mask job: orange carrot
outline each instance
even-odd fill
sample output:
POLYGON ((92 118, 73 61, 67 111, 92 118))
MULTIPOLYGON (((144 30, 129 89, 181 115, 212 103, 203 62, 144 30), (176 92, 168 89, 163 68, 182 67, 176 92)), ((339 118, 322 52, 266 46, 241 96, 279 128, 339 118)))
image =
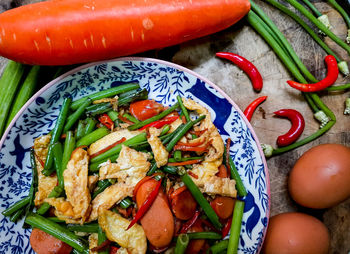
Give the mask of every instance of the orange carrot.
POLYGON ((36 3, 12 9, 0 14, 0 55, 18 62, 40 65, 64 65, 95 61, 133 54, 153 49, 161 48, 181 43, 185 41, 211 34, 227 28, 242 18, 250 9, 249 0, 218 0, 214 1, 202 0, 110 0, 106 1, 86 0, 50 0, 44 2, 36 3))

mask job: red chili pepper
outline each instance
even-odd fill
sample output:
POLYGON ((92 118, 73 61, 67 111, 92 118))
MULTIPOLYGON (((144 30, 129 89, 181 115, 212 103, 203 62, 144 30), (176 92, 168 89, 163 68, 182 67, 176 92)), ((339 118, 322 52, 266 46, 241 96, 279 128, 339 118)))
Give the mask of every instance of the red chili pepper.
POLYGON ((230 217, 225 224, 223 229, 222 232, 222 238, 226 237, 228 234, 230 230, 232 222, 232 217, 230 217))
POLYGON ((262 90, 263 86, 263 80, 261 75, 256 67, 249 61, 243 57, 239 55, 233 53, 227 52, 220 52, 215 54, 217 56, 231 61, 235 64, 246 73, 249 77, 252 83, 253 87, 255 91, 259 92, 262 90))
POLYGON ((171 166, 180 166, 194 164, 198 163, 202 161, 202 159, 198 159, 194 160, 190 160, 181 162, 175 162, 169 163, 166 165, 171 166))
POLYGON ((101 123, 108 128, 108 129, 113 130, 114 126, 114 123, 109 116, 105 113, 101 115, 98 118, 98 119, 100 122, 101 123))
POLYGON ((148 210, 149 209, 156 198, 159 192, 159 191, 161 184, 161 182, 163 181, 159 180, 155 188, 149 195, 140 208, 137 212, 135 216, 129 225, 126 230, 130 229, 133 225, 139 221, 148 210))
POLYGON ((179 233, 181 234, 183 233, 187 233, 187 232, 197 220, 199 218, 200 212, 197 210, 193 216, 192 218, 182 225, 182 227, 179 233))
POLYGON ((115 246, 111 246, 110 249, 109 254, 116 254, 118 252, 119 248, 115 246))
POLYGON ((191 171, 187 171, 188 175, 192 176, 193 178, 198 179, 198 175, 197 175, 191 171))
POLYGON ((170 124, 179 118, 179 116, 173 116, 169 117, 156 121, 153 122, 144 126, 138 130, 143 130, 150 127, 154 127, 159 129, 160 128, 167 124, 170 124))
POLYGON ((290 85, 290 86, 299 90, 303 92, 315 92, 320 91, 332 85, 336 82, 339 72, 338 66, 335 57, 331 55, 327 55, 325 58, 325 61, 327 65, 327 76, 319 82, 311 84, 305 84, 299 83, 295 81, 290 80, 286 82, 290 85))
POLYGON ((286 146, 296 141, 301 135, 303 131, 305 126, 305 122, 303 116, 297 111, 293 109, 282 109, 273 113, 277 115, 288 118, 291 121, 292 125, 289 131, 285 134, 281 135, 277 138, 277 142, 278 146, 286 146))
POLYGON ((250 103, 244 111, 244 114, 248 120, 249 121, 250 121, 255 110, 259 105, 267 99, 267 96, 263 96, 259 97, 250 103))
POLYGON ((105 152, 119 144, 124 142, 126 139, 124 136, 123 138, 108 146, 95 153, 91 155, 90 154, 90 159, 91 159, 105 152))

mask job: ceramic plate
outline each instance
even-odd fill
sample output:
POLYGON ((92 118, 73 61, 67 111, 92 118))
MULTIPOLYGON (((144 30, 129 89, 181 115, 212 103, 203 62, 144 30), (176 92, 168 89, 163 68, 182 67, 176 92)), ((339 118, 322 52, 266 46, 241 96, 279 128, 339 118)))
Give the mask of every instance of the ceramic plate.
MULTIPOLYGON (((232 146, 230 152, 249 194, 245 199, 245 206, 239 248, 239 253, 259 253, 265 234, 268 222, 270 203, 269 178, 266 163, 257 138, 252 128, 235 103, 219 88, 208 80, 189 70, 177 65, 159 60, 142 58, 121 58, 105 62, 93 63, 80 67, 65 74, 49 83, 30 99, 14 119, 0 142, 0 211, 5 209, 28 194, 31 181, 31 173, 29 157, 29 150, 35 138, 49 132, 53 127, 63 100, 64 96, 69 95, 76 99, 126 82, 137 81, 142 88, 146 88, 149 92, 149 97, 166 105, 174 105, 177 95, 193 99, 209 109, 214 123, 225 141, 229 136, 232 140, 232 146)), ((23 221, 14 224, 0 214, 0 253, 33 253, 29 243, 30 230, 22 228, 23 221)))

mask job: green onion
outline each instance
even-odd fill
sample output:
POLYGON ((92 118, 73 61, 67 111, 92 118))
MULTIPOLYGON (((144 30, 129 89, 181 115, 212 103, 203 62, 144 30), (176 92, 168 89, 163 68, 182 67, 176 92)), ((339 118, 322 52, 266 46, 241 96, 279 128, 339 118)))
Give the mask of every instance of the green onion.
POLYGON ((302 0, 315 15, 317 17, 319 17, 323 15, 310 1, 306 0, 302 0))
POLYGON ((136 130, 146 125, 155 121, 159 120, 168 115, 178 108, 179 104, 177 103, 175 104, 169 108, 165 110, 159 114, 150 118, 147 119, 141 122, 135 124, 128 127, 129 130, 136 130))
POLYGON ((50 141, 49 146, 48 152, 45 163, 44 168, 45 169, 41 172, 46 176, 52 175, 51 174, 55 171, 52 167, 53 162, 52 151, 52 145, 58 141, 62 133, 64 126, 65 121, 67 117, 69 108, 71 102, 71 98, 65 98, 63 102, 62 107, 57 119, 56 124, 52 132, 50 141))
POLYGON ((190 121, 191 121, 191 120, 189 116, 188 112, 186 108, 183 104, 182 98, 178 95, 177 98, 177 100, 179 104, 183 115, 184 115, 187 122, 190 121))
POLYGON ((116 121, 118 118, 118 113, 116 111, 110 110, 112 111, 108 111, 107 114, 111 119, 112 121, 116 121))
POLYGON ((230 231, 230 235, 227 250, 227 254, 233 254, 237 253, 238 249, 240 235, 241 229, 242 218, 243 216, 245 203, 244 202, 240 200, 236 200, 234 208, 233 217, 231 226, 230 231))
POLYGON ((33 94, 37 85, 38 81, 40 66, 33 66, 30 70, 19 90, 13 103, 12 104, 11 110, 8 117, 6 127, 8 126, 14 117, 19 111, 22 107, 30 98, 33 94))
POLYGON ((0 97, 0 136, 2 136, 11 105, 12 105, 13 99, 17 92, 17 89, 21 81, 22 77, 24 73, 24 65, 10 60, 5 68, 2 76, 0 80, 0 92, 1 90, 0 97))
POLYGON ((180 150, 176 150, 174 153, 174 159, 176 162, 181 161, 182 157, 182 152, 180 150))
POLYGON ((177 174, 177 167, 173 166, 163 166, 162 169, 163 172, 171 174, 177 174))
POLYGON ((62 188, 64 188, 63 171, 62 165, 63 155, 62 146, 60 142, 57 142, 53 145, 52 149, 54 158, 54 162, 57 175, 58 185, 59 186, 62 188))
POLYGON ((148 98, 148 91, 145 89, 141 89, 143 90, 135 90, 131 91, 121 94, 120 95, 118 99, 118 106, 124 106, 128 104, 137 100, 144 100, 148 98))
MULTIPOLYGON (((247 192, 245 187, 239 174, 231 156, 229 156, 230 173, 232 180, 233 178, 236 182, 236 186, 237 192, 239 196, 243 197, 247 195, 247 192)), ((224 156, 223 160, 226 161, 226 155, 227 157, 226 150, 225 148, 224 155, 224 156)))
POLYGON ((135 123, 135 124, 141 122, 133 116, 129 114, 125 113, 124 112, 123 117, 132 122, 135 123))
POLYGON ((58 219, 60 218, 54 217, 46 217, 46 219, 50 219, 49 220, 54 222, 57 223, 65 223, 65 221, 58 219))
MULTIPOLYGON (((222 235, 216 232, 212 232, 208 231, 206 232, 196 232, 186 233, 188 236, 190 240, 201 239, 218 240, 222 239, 222 235)), ((174 238, 177 239, 177 238, 178 237, 174 238)))
POLYGON ((185 124, 184 125, 179 132, 177 132, 169 142, 166 147, 166 149, 169 153, 171 151, 176 144, 187 132, 188 131, 196 124, 201 121, 207 116, 203 115, 201 116, 199 116, 196 120, 192 121, 190 121, 185 124))
POLYGON ((111 185, 111 182, 107 180, 109 179, 104 179, 106 180, 100 180, 98 183, 98 189, 96 190, 95 191, 92 196, 92 200, 93 199, 99 194, 105 190, 105 189, 111 185))
POLYGON ((187 234, 180 234, 177 239, 176 245, 175 248, 175 252, 173 253, 177 254, 181 254, 185 253, 187 247, 189 243, 189 239, 190 240, 187 234))
POLYGON ((128 146, 129 145, 136 144, 144 141, 148 138, 146 138, 146 133, 144 132, 141 133, 117 145, 105 152, 91 159, 90 162, 93 163, 97 162, 101 163, 107 161, 109 157, 115 156, 117 153, 118 155, 122 147, 122 145, 128 146))
MULTIPOLYGON (((48 198, 55 198, 61 196, 64 190, 60 187, 59 186, 55 186, 53 190, 52 190, 48 196, 48 198)), ((38 209, 36 212, 37 214, 42 215, 46 213, 50 208, 52 206, 46 202, 44 202, 38 209)))
POLYGON ((229 240, 223 240, 210 247, 209 252, 209 253, 216 254, 222 253, 227 249, 229 240))
POLYGON ((93 105, 86 107, 86 115, 90 116, 94 116, 105 113, 111 110, 112 108, 112 104, 108 102, 104 103, 101 103, 93 105))
POLYGON ((76 137, 78 140, 81 139, 84 135, 85 137, 84 133, 85 135, 86 121, 84 120, 79 120, 78 123, 76 134, 76 137))
POLYGON ((98 229, 99 227, 98 223, 90 223, 88 224, 81 225, 77 224, 69 224, 67 225, 67 229, 71 231, 81 232, 94 233, 98 233, 98 229))
POLYGON ((10 220, 11 222, 15 222, 22 216, 25 211, 25 208, 22 208, 18 210, 13 214, 11 215, 10 220))
POLYGON ((95 119, 91 118, 87 118, 86 120, 85 131, 83 135, 84 136, 88 135, 89 134, 94 130, 97 123, 97 121, 95 119))
POLYGON ((84 146, 88 146, 96 141, 109 134, 111 132, 105 127, 101 127, 83 137, 77 141, 76 146, 77 147, 84 146))
MULTIPOLYGON (((183 157, 177 160, 178 159, 173 158, 169 158, 168 161, 169 162, 182 162, 186 161, 193 160, 203 159, 203 156, 198 156, 196 157, 183 157)), ((174 155, 175 157, 175 152, 174 155)))
POLYGON ((25 220, 26 223, 30 225, 34 228, 37 228, 45 232, 66 243, 71 246, 75 249, 81 252, 82 252, 87 249, 87 244, 79 237, 64 227, 56 223, 37 214, 29 214, 25 220))
POLYGON ((74 136, 73 131, 68 131, 66 134, 66 135, 63 152, 62 161, 62 175, 63 173, 63 172, 67 167, 68 162, 75 147, 75 140, 74 136))
POLYGON ((16 212, 25 206, 29 203, 31 198, 28 196, 27 196, 14 204, 8 208, 3 211, 2 210, 2 215, 7 216, 9 216, 16 212))
MULTIPOLYGON (((92 101, 97 100, 114 96, 118 94, 127 92, 131 90, 134 90, 139 88, 139 84, 135 83, 132 83, 128 84, 122 85, 105 90, 92 94, 88 96, 92 101)), ((76 110, 85 100, 86 96, 82 98, 77 100, 72 103, 71 108, 72 110, 76 110)))
MULTIPOLYGON (((105 234, 100 226, 99 225, 98 232, 98 246, 99 246, 104 242, 107 240, 108 240, 105 234)), ((107 248, 98 252, 100 254, 109 254, 109 248, 107 248)))
POLYGON ((222 226, 217 215, 206 199, 203 195, 202 193, 193 181, 188 175, 184 169, 183 169, 178 171, 178 172, 181 177, 181 179, 184 183, 191 193, 192 195, 208 217, 208 218, 217 229, 220 229, 222 226))
POLYGON ((71 116, 67 120, 66 124, 64 128, 63 133, 65 133, 71 129, 72 127, 78 120, 84 112, 87 106, 91 104, 92 102, 93 101, 89 98, 85 98, 83 102, 71 116))
POLYGON ((126 197, 128 198, 123 199, 119 204, 121 208, 126 209, 132 204, 132 200, 131 202, 130 198, 126 197))

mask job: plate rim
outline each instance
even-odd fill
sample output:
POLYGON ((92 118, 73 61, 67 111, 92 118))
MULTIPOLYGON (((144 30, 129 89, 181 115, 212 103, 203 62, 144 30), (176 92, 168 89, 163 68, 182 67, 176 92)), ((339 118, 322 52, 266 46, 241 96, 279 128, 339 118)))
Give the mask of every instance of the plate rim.
POLYGON ((29 105, 35 101, 35 99, 58 82, 66 77, 71 75, 83 69, 98 65, 105 63, 115 62, 122 61, 140 61, 157 63, 177 69, 190 74, 194 76, 203 81, 210 86, 220 93, 237 111, 249 129, 257 145, 258 150, 264 165, 264 170, 266 182, 266 187, 268 198, 268 203, 266 211, 267 225, 265 228, 261 246, 257 250, 259 251, 256 253, 260 253, 262 246, 266 236, 267 229, 269 225, 270 216, 271 200, 270 180, 269 173, 265 156, 260 145, 259 146, 260 142, 252 126, 236 103, 217 85, 208 79, 197 73, 185 67, 178 64, 163 60, 154 58, 146 57, 141 57, 134 56, 130 57, 122 57, 99 61, 84 64, 73 69, 61 75, 49 82, 45 85, 38 91, 23 105, 19 111, 12 120, 9 125, 6 129, 0 141, 0 152, 2 148, 8 134, 14 124, 22 114, 29 105))

